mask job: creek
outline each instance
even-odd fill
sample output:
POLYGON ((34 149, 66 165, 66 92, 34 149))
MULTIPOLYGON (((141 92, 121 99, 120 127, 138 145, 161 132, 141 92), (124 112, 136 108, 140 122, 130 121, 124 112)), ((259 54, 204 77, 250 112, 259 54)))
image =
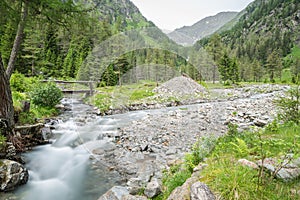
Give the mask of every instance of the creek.
POLYGON ((30 174, 30 178, 28 183, 15 192, 16 199, 33 200, 91 200, 95 200, 119 181, 120 177, 113 172, 110 172, 105 166, 101 167, 93 165, 93 158, 89 151, 94 147, 102 145, 101 141, 106 140, 102 133, 112 132, 116 132, 119 127, 123 126, 132 121, 143 117, 147 112, 137 112, 124 115, 101 117, 95 117, 91 112, 91 107, 73 99, 69 99, 63 103, 71 105, 71 111, 64 112, 59 118, 58 122, 55 126, 51 140, 51 144, 37 147, 23 155, 26 161, 26 166, 30 174))
MULTIPOLYGON (((29 182, 13 193, 13 195, 5 196, 8 194, 1 195, 0 200, 8 199, 41 200, 79 200, 83 199, 88 200, 96 200, 114 185, 120 185, 122 183, 122 177, 114 170, 109 170, 109 166, 98 164, 102 162, 93 156, 93 150, 98 149, 104 150, 112 147, 106 145, 110 143, 113 139, 114 134, 120 134, 119 130, 131 123, 131 128, 126 130, 122 134, 129 136, 128 145, 133 148, 136 143, 139 144, 149 137, 149 133, 154 131, 151 141, 146 141, 151 145, 154 141, 157 134, 158 140, 165 137, 172 142, 173 135, 177 142, 173 148, 179 151, 187 152, 182 148, 188 145, 184 142, 190 142, 197 137, 192 134, 197 133, 201 130, 201 134, 205 135, 219 134, 225 128, 224 123, 233 111, 231 107, 234 106, 238 113, 249 113, 258 117, 271 114, 270 111, 274 110, 270 99, 275 93, 260 94, 254 93, 233 101, 211 102, 186 106, 165 108, 156 110, 149 110, 130 112, 122 114, 101 117, 97 117, 90 106, 84 104, 78 100, 70 99, 66 99, 64 103, 70 105, 71 110, 63 113, 59 118, 58 123, 54 125, 52 140, 52 144, 37 147, 23 155, 26 161, 26 166, 30 173, 30 177, 29 182), (187 135, 182 135, 185 131, 191 133, 187 135), (179 135, 181 135, 180 144, 178 142, 179 135), (131 122, 139 120, 139 124, 131 122)), ((167 154, 162 146, 161 150, 152 156, 159 158, 165 158, 167 154)), ((130 167, 121 162, 121 167, 130 168, 130 167)), ((128 159, 132 158, 132 154, 128 154, 128 159)))
POLYGON ((106 137, 107 134, 112 135, 117 133, 119 128, 121 128, 133 121, 141 119, 149 113, 159 113, 173 109, 171 108, 158 110, 136 111, 123 114, 100 117, 96 117, 92 112, 92 108, 75 99, 66 99, 63 103, 70 106, 71 110, 67 111, 60 115, 55 126, 51 140, 51 144, 36 147, 32 150, 23 154, 26 162, 26 167, 29 171, 30 177, 28 183, 20 188, 11 195, 4 195, 1 199, 43 200, 94 200, 98 198, 113 186, 118 184, 121 179, 119 175, 115 172, 108 170, 106 166, 99 166, 99 164, 93 164, 95 159, 90 151, 107 144, 106 140, 112 140, 106 137))

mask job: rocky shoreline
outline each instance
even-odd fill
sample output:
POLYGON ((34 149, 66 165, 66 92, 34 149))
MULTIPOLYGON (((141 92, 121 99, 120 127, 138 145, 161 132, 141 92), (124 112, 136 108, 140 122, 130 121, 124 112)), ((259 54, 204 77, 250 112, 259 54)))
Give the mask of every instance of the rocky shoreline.
MULTIPOLYGON (((121 176, 120 185, 113 191, 120 191, 127 195, 127 199, 145 199, 150 198, 158 194, 161 190, 162 171, 181 161, 185 154, 190 151, 192 147, 199 139, 204 137, 213 138, 219 137, 227 133, 227 124, 232 123, 237 125, 239 131, 255 128, 260 128, 271 122, 275 118, 277 111, 272 101, 279 96, 284 95, 284 91, 288 90, 289 86, 265 84, 259 85, 227 89, 216 89, 209 91, 205 98, 194 99, 178 102, 178 101, 165 104, 143 104, 133 105, 112 111, 105 114, 117 114, 135 110, 159 109, 161 112, 152 112, 142 119, 133 122, 125 127, 120 127, 117 133, 106 132, 100 133, 98 138, 103 142, 102 146, 91 149, 91 161, 93 166, 91 170, 97 169, 97 166, 105 166, 111 171, 117 172, 121 176), (136 196, 144 191, 143 196, 136 196)), ((95 118, 95 114, 99 115, 96 110, 91 110, 79 123, 84 124, 95 118)), ((60 108, 67 111, 69 105, 65 105, 60 108)), ((106 199, 107 192, 99 200, 106 199)), ((46 128, 50 131, 51 125, 46 128)), ((112 194, 111 189, 107 194, 112 194)))
MULTIPOLYGON (((227 125, 230 123, 236 124, 239 131, 250 129, 263 127, 272 121, 276 115, 277 111, 273 102, 278 96, 282 96, 289 87, 278 85, 260 85, 234 89, 226 89, 211 91, 211 95, 215 95, 210 102, 192 105, 180 106, 159 114, 149 114, 143 119, 133 122, 128 126, 122 128, 115 134, 104 133, 107 140, 106 148, 97 148, 92 151, 95 165, 99 164, 108 166, 112 170, 117 170, 123 177, 124 185, 130 195, 135 195, 139 194, 141 190, 147 189, 147 185, 155 185, 158 187, 152 187, 151 195, 144 191, 144 195, 151 199, 153 193, 158 194, 154 191, 160 191, 162 174, 162 169, 167 169, 175 163, 178 163, 186 153, 190 151, 194 143, 201 138, 206 137, 218 137, 224 135, 227 131, 227 125)), ((99 199, 106 199, 105 195, 99 199)), ((132 197, 129 199, 136 199, 132 197)))

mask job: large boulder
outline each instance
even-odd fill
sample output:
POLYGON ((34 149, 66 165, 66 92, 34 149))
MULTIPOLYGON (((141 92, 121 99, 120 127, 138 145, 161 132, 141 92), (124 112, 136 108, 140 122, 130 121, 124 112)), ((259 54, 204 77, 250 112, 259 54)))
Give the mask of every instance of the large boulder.
POLYGON ((299 179, 300 175, 300 158, 290 161, 291 160, 284 160, 281 164, 280 161, 278 159, 272 158, 265 158, 263 162, 260 160, 256 163, 261 167, 270 172, 275 177, 282 180, 286 182, 291 181, 298 179, 299 179))
POLYGON ((191 178, 187 179, 185 183, 183 185, 178 187, 174 189, 170 195, 167 200, 190 200, 190 189, 193 183, 197 182, 198 181, 198 177, 192 176, 191 178))
POLYGON ((195 182, 191 187, 191 200, 214 200, 216 199, 214 195, 206 184, 199 182, 195 182))
POLYGON ((17 162, 9 160, 3 159, 5 160, 0 160, 0 191, 10 191, 16 189, 17 186, 27 183, 28 179, 29 176, 28 171, 24 166, 17 162))
POLYGON ((144 193, 148 198, 152 198, 156 196, 161 193, 162 188, 161 184, 159 180, 155 178, 153 178, 147 185, 145 190, 144 193))
POLYGON ((98 200, 121 200, 127 195, 129 195, 129 192, 126 187, 116 186, 115 186, 112 188, 99 198, 98 200))

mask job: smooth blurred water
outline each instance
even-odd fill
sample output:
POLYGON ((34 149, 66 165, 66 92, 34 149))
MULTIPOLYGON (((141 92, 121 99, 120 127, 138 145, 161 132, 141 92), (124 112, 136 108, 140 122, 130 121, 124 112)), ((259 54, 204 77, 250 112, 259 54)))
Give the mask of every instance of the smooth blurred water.
POLYGON ((1 195, 0 200, 8 199, 35 200, 96 200, 103 194, 113 186, 117 184, 120 178, 115 172, 111 172, 103 166, 94 165, 90 150, 107 145, 107 138, 104 137, 107 133, 112 134, 117 133, 118 129, 135 120, 141 119, 149 114, 166 112, 175 108, 170 108, 157 110, 139 111, 116 115, 101 117, 96 117, 88 113, 91 111, 91 107, 80 102, 72 99, 68 103, 72 104, 72 110, 64 113, 60 116, 60 123, 56 125, 56 129, 53 131, 54 135, 51 144, 37 147, 33 150, 24 154, 27 163, 26 166, 30 174, 29 182, 13 193, 13 197, 9 198, 10 195, 1 195), (88 119, 86 123, 81 123, 82 119, 88 119))

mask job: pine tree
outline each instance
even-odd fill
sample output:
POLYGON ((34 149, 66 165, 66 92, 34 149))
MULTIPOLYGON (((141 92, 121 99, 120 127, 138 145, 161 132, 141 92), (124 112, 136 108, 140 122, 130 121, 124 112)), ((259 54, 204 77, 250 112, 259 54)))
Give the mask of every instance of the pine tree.
POLYGON ((239 81, 239 72, 237 63, 235 59, 229 57, 228 53, 225 52, 221 58, 218 64, 218 69, 221 76, 222 82, 223 80, 225 84, 228 81, 232 81, 230 82, 235 83, 239 81))
MULTIPOLYGON (((222 48, 221 38, 220 35, 219 35, 216 34, 211 37, 207 47, 206 49, 212 56, 212 58, 215 63, 218 63, 219 59, 220 59, 223 46, 222 48)), ((216 64, 213 67, 213 83, 215 83, 216 79, 216 72, 217 68, 216 64)))
POLYGON ((279 74, 279 77, 281 77, 282 64, 281 57, 278 51, 279 50, 275 50, 268 56, 266 65, 265 65, 269 74, 269 77, 271 82, 275 82, 275 75, 278 74, 279 74))

